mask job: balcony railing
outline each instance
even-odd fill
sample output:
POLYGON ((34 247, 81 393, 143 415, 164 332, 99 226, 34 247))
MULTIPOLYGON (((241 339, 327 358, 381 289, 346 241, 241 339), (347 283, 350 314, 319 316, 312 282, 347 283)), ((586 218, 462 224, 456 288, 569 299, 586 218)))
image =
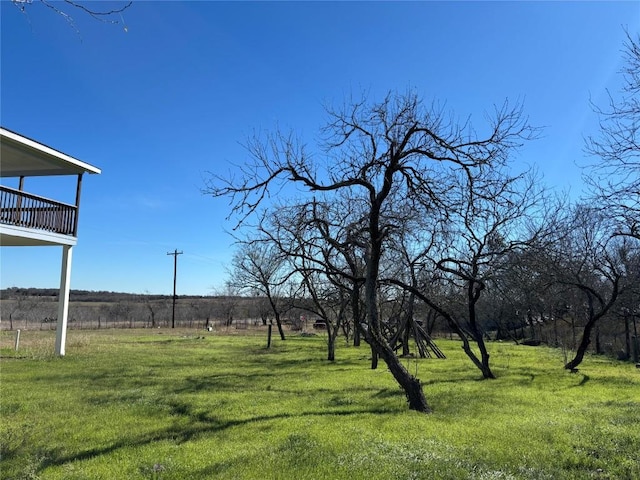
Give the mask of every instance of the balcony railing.
POLYGON ((77 228, 77 206, 66 204, 4 186, 0 186, 0 223, 67 235, 76 236, 77 228))

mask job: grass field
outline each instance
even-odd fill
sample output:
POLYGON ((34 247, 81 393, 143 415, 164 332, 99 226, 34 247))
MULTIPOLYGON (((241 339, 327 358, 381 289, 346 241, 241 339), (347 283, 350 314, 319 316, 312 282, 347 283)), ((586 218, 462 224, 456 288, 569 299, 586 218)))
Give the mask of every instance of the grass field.
POLYGON ((370 371, 368 348, 338 347, 336 363, 325 362, 325 340, 319 337, 292 336, 266 350, 264 334, 246 331, 241 335, 170 330, 128 330, 69 331, 66 358, 53 357, 53 332, 22 332, 20 352, 13 349, 14 332, 0 333, 1 478, 6 479, 386 479, 640 479, 640 369, 601 357, 587 357, 578 374, 563 371, 561 351, 499 343, 489 344, 498 380, 482 381, 455 341, 438 341, 448 359, 406 359, 406 366, 421 379, 434 414, 426 415, 408 411, 403 395, 384 366, 370 371))

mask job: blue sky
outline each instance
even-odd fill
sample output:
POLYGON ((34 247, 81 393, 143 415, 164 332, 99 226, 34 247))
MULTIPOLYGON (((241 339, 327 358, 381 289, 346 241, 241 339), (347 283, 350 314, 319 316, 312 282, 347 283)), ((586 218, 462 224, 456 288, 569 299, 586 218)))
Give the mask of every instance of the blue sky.
MULTIPOLYGON (((537 166, 549 186, 579 195, 582 188, 578 164, 584 163, 583 136, 593 133, 597 123, 588 101, 604 104, 606 89, 618 89, 624 28, 636 33, 640 28, 640 2, 281 2, 134 2, 116 25, 101 23, 79 12, 72 12, 77 29, 37 1, 22 13, 7 0, 1 0, 1 125, 103 169, 103 174, 84 178, 78 242, 73 255, 72 289, 171 294, 174 259, 166 254, 178 248, 178 294, 209 294, 222 288, 233 249, 227 201, 205 196, 200 192, 208 172, 226 173, 248 158, 241 144, 254 130, 295 129, 311 145, 325 119, 324 105, 340 104, 348 97, 366 91, 374 100, 388 91, 414 89, 425 101, 440 100, 463 119, 469 115, 481 126, 483 113, 506 100, 521 101, 532 125, 544 127, 542 138, 525 146, 514 161, 537 166)), ((59 247, 5 248, 0 253, 0 287, 58 287, 61 253, 59 247)), ((74 200, 74 179, 47 185, 28 178, 24 189, 62 200, 74 200)), ((96 5, 121 5, 125 2, 104 2, 96 5)))

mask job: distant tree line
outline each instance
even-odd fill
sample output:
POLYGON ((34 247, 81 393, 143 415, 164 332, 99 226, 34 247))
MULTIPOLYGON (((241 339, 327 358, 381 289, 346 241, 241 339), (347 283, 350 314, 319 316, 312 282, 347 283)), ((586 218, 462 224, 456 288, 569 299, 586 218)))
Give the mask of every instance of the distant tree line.
MULTIPOLYGON (((171 326, 172 306, 172 296, 164 295, 141 295, 111 292, 72 291, 70 296, 69 319, 68 327, 72 329, 129 328, 166 328, 171 326)), ((254 325, 266 325, 272 321, 269 311, 265 309, 264 299, 260 297, 221 296, 178 296, 176 303, 176 326, 182 328, 247 328, 254 325)), ((30 329, 55 329, 57 320, 57 289, 12 288, 0 292, 0 328, 11 330, 19 328, 30 329)), ((304 329, 305 312, 299 309, 292 309, 280 317, 289 329, 300 330, 304 329)))
MULTIPOLYGON (((122 292, 104 291, 96 291, 71 289, 70 293, 70 301, 95 302, 110 302, 136 299, 142 296, 149 299, 156 300, 171 298, 171 295, 147 294, 142 295, 122 292)), ((14 299, 21 297, 57 297, 59 293, 59 289, 51 288, 29 288, 11 287, 11 288, 0 290, 0 298, 5 300, 14 299)), ((181 296, 181 298, 199 298, 199 296, 181 296)))

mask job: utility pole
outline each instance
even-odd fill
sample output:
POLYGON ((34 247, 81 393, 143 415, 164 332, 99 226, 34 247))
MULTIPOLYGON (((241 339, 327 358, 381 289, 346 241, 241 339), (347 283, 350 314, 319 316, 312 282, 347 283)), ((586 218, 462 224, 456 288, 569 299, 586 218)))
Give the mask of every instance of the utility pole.
POLYGON ((176 294, 176 290, 177 268, 177 256, 184 253, 182 251, 178 252, 176 248, 173 252, 168 252, 167 255, 174 256, 174 266, 173 287, 173 291, 172 314, 172 328, 175 328, 175 314, 176 294))

